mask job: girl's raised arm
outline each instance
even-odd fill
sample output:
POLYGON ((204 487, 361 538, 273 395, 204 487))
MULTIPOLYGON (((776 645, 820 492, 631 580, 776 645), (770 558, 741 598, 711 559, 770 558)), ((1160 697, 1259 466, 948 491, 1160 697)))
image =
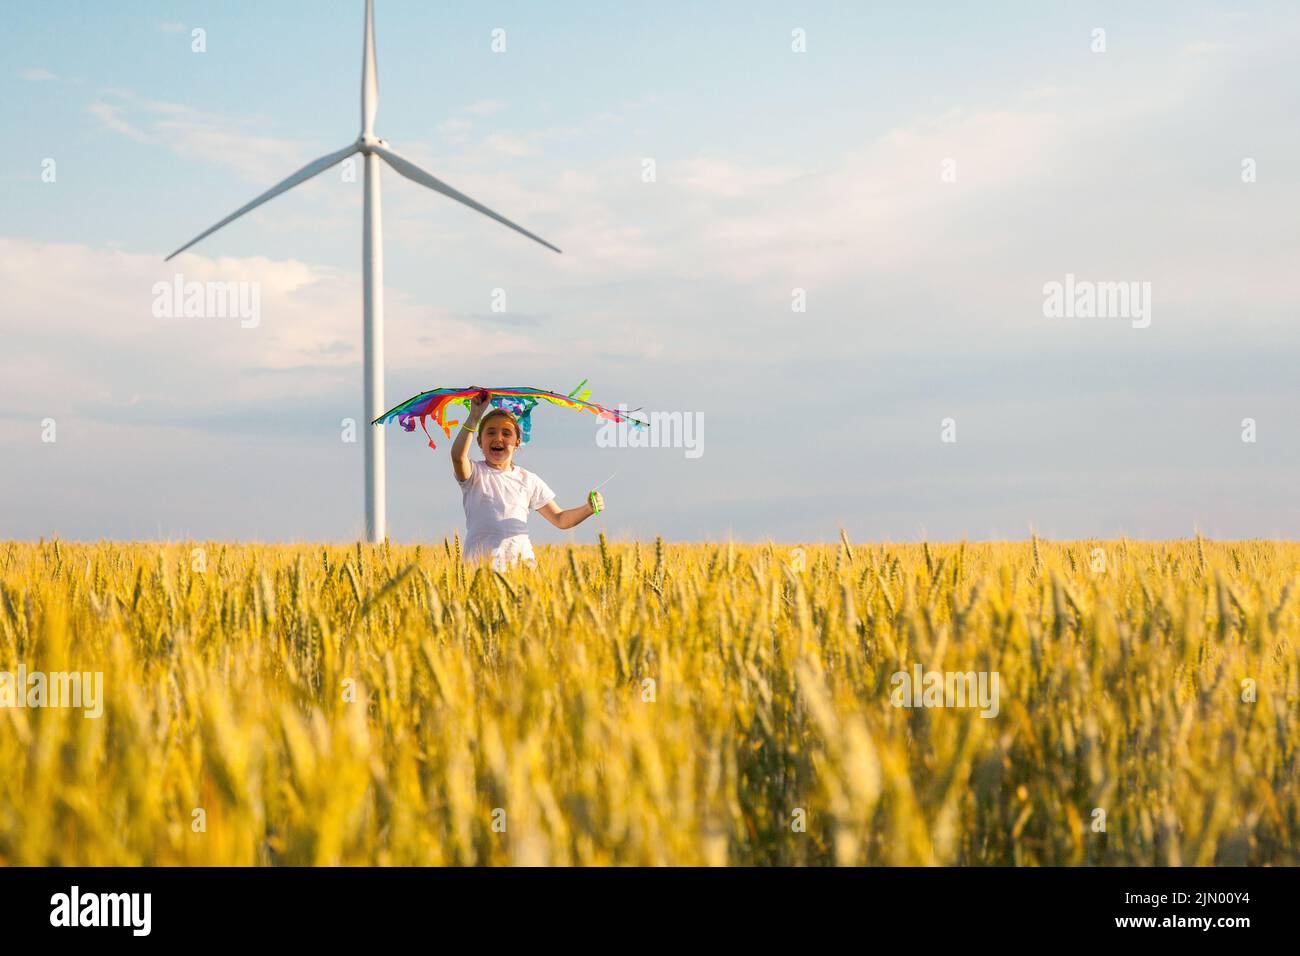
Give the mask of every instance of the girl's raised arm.
POLYGON ((451 455, 454 473, 458 482, 466 481, 472 475, 472 467, 469 452, 471 437, 475 432, 478 422, 490 407, 490 395, 484 392, 482 400, 477 395, 471 399, 471 406, 468 417, 463 423, 451 447, 451 455))

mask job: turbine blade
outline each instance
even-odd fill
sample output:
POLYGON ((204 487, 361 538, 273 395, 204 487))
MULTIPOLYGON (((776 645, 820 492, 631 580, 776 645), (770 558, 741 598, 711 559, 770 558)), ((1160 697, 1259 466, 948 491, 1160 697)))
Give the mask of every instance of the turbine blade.
POLYGON ((359 150, 359 144, 353 143, 343 149, 320 158, 305 166, 252 201, 217 223, 166 257, 165 261, 169 260, 197 243, 219 229, 265 202, 326 170, 359 150))
POLYGON ((531 232, 514 223, 423 170, 389 148, 374 145, 373 150, 400 174, 411 180, 457 201, 489 217, 558 253, 562 250, 531 232))
POLYGON ((363 136, 373 134, 373 125, 377 110, 378 92, 377 71, 374 38, 373 15, 373 0, 366 0, 366 15, 361 99, 363 136))

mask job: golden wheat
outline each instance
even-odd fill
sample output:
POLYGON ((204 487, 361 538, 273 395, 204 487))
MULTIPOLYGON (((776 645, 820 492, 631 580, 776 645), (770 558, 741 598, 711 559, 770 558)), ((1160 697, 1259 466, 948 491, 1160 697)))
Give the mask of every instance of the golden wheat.
POLYGON ((103 717, 52 707, 0 708, 0 863, 32 865, 487 864, 1296 864, 1300 820, 1297 725, 1300 544, 1263 542, 1218 543, 1194 541, 871 546, 601 545, 538 548, 539 568, 504 575, 460 564, 458 547, 0 543, 0 669, 103 672, 103 717), (998 672, 1001 711, 893 707, 891 675, 919 664, 927 670, 998 672))

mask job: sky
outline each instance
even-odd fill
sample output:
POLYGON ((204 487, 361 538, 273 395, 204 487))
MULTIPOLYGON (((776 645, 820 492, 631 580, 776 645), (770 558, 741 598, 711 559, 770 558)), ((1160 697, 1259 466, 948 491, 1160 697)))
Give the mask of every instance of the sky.
MULTIPOLYGON (((1300 228, 1300 9, 1289 3, 440 3, 376 0, 380 136, 418 165, 565 250, 560 256, 384 167, 382 174, 387 405, 438 385, 570 387, 587 378, 594 401, 686 416, 700 428, 698 447, 601 447, 593 418, 544 406, 518 459, 574 507, 602 480, 607 512, 566 533, 533 519, 536 543, 663 537, 688 541, 885 541, 1127 537, 1300 537, 1300 228), (1121 315, 1049 314, 1049 288, 1132 282, 1135 298, 1121 315)), ((363 5, 359 0, 98 3, 51 0, 0 13, 0 538, 349 541, 364 533, 362 448, 343 423, 362 420, 361 181, 333 168, 164 262, 166 255, 308 162, 358 137, 363 5), (257 316, 167 314, 158 289, 180 280, 257 289, 257 316)), ((388 429, 388 531, 396 542, 441 541, 465 521, 444 442, 388 429)))

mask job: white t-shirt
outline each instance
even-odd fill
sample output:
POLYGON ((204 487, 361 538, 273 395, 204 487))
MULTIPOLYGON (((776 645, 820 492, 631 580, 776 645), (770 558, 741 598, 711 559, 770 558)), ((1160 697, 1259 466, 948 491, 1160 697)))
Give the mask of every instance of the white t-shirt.
POLYGON ((467 525, 465 555, 470 561, 491 554, 494 568, 501 570, 520 560, 532 561, 534 556, 527 532, 526 520, 530 511, 539 509, 555 499, 555 495, 540 477, 516 465, 508 471, 501 471, 480 460, 471 460, 471 476, 460 482, 467 525))

